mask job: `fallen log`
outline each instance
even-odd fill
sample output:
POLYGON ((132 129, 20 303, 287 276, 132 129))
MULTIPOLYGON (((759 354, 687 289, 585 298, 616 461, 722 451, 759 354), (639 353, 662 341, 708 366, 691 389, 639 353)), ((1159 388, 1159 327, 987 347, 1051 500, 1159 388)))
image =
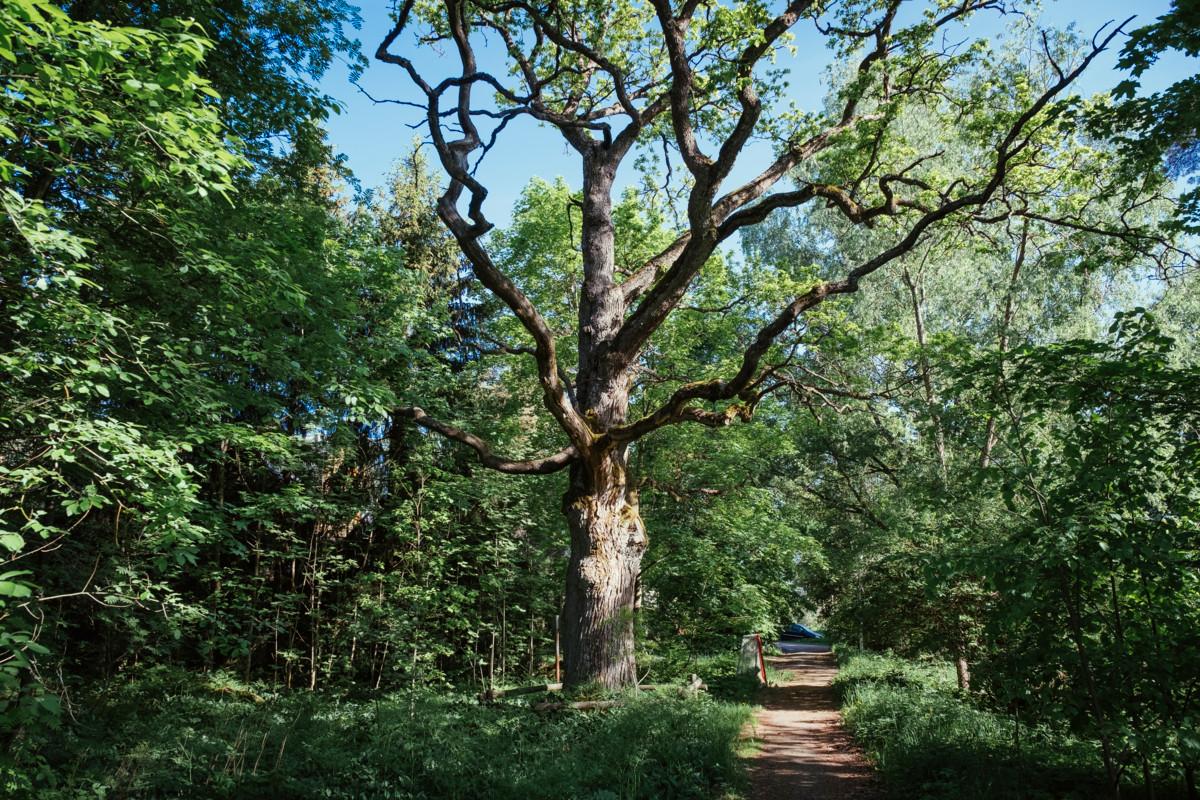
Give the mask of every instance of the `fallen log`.
POLYGON ((566 702, 553 702, 547 701, 538 703, 533 706, 534 710, 540 712, 545 712, 561 710, 587 710, 612 708, 622 705, 627 701, 617 699, 601 700, 566 702))
MULTIPOLYGON (((545 712, 563 710, 584 710, 605 709, 620 706, 626 703, 627 699, 610 699, 608 700, 596 700, 569 702, 557 701, 543 701, 533 705, 534 711, 545 712)), ((678 691, 690 696, 707 689, 702 679, 697 675, 693 674, 687 684, 681 686, 673 684, 643 685, 635 687, 635 691, 678 691)))
POLYGON ((692 674, 688 682, 684 685, 670 684, 645 684, 637 686, 636 689, 640 691, 661 691, 676 690, 691 694, 701 691, 706 691, 708 687, 698 675, 692 674))
MULTIPOLYGON (((494 688, 486 690, 479 695, 480 701, 492 701, 500 698, 531 694, 559 692, 563 689, 563 683, 549 683, 530 686, 501 689, 494 688)), ((567 709, 581 710, 607 708, 622 704, 622 700, 603 700, 599 701, 555 702, 545 701, 535 704, 533 709, 540 711, 567 709)), ((634 687, 635 691, 680 691, 687 694, 694 694, 700 691, 706 691, 708 687, 698 675, 692 674, 685 685, 669 684, 645 684, 634 687)))
POLYGON ((492 700, 504 697, 538 693, 556 692, 561 691, 563 687, 563 683, 549 683, 538 685, 505 689, 497 689, 493 688, 485 691, 479 695, 481 700, 492 700))

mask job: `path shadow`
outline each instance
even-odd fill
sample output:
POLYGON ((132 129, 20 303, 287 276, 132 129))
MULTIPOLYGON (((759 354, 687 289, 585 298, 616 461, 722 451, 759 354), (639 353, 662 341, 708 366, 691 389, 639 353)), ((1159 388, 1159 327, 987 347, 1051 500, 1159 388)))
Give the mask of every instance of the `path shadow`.
POLYGON ((787 655, 798 653, 827 653, 832 651, 829 645, 815 642, 787 641, 780 641, 775 644, 782 654, 787 655))
POLYGON ((874 773, 842 725, 831 683, 836 673, 836 661, 826 645, 800 644, 805 649, 767 660, 775 670, 788 673, 779 677, 779 685, 763 688, 758 701, 763 709, 756 722, 755 737, 762 747, 751 763, 752 799, 759 800, 867 798, 877 796, 874 773))

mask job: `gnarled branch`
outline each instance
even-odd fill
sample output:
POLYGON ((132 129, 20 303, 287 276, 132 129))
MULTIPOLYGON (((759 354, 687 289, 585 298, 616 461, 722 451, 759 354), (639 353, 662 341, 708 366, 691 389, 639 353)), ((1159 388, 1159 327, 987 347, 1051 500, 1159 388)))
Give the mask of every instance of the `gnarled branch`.
MULTIPOLYGON (((853 269, 842 280, 821 282, 796 298, 769 323, 763 327, 743 354, 740 369, 732 378, 692 382, 682 386, 658 409, 635 422, 610 430, 606 436, 617 442, 632 441, 665 425, 685 420, 716 422, 711 412, 700 411, 689 404, 695 400, 718 401, 736 398, 755 384, 761 361, 778 337, 805 312, 831 296, 856 292, 863 278, 910 252, 930 227, 960 211, 986 204, 1003 183, 1009 172, 1013 158, 1030 144, 1027 127, 1106 47, 1124 26, 1118 26, 1093 48, 1077 67, 1050 86, 1012 124, 998 145, 992 172, 987 182, 978 190, 945 201, 936 208, 923 213, 900 241, 853 269)), ((812 196, 805 191, 815 188, 810 186, 797 192, 797 200, 812 196)))
POLYGON ((436 432, 444 437, 464 444, 475 450, 481 463, 490 469, 509 474, 549 474, 562 470, 571 464, 578 455, 575 446, 569 446, 551 455, 540 458, 524 460, 510 460, 494 455, 487 443, 477 436, 431 417, 418 406, 397 409, 398 414, 412 419, 417 425, 436 432))

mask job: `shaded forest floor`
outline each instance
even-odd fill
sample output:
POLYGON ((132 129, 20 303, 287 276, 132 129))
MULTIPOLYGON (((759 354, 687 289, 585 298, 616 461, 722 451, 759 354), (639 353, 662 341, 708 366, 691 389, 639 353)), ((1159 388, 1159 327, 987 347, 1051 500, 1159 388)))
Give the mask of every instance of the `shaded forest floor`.
MULTIPOLYGON (((988 710, 956 689, 952 665, 839 649, 840 666, 829 651, 796 653, 771 659, 776 686, 757 691, 735 673, 734 654, 680 664, 680 673, 702 672, 711 692, 691 697, 672 692, 629 694, 624 705, 602 711, 537 713, 533 708, 542 695, 482 703, 473 691, 444 689, 372 693, 366 696, 308 691, 278 692, 260 684, 243 684, 222 673, 197 674, 159 667, 74 695, 58 729, 26 728, 0 758, 0 797, 76 800, 83 797, 146 798, 346 800, 367 797, 400 800, 539 800, 680 800, 893 798, 897 800, 1082 800, 1100 795, 1103 774, 1094 745, 1047 727, 1015 727, 1011 717, 988 710), (757 752, 743 757, 748 726, 757 740, 757 752)), ((1158 787, 1158 800, 1183 796, 1165 780, 1158 787)), ((1141 786, 1123 786, 1129 798, 1144 798, 1141 786)))
POLYGON ((564 800, 708 800, 738 796, 746 779, 737 753, 751 708, 747 701, 753 691, 732 674, 734 658, 728 657, 728 675, 710 673, 711 695, 658 692, 629 695, 622 706, 601 711, 540 713, 532 708, 544 695, 482 703, 473 692, 446 689, 387 692, 360 697, 308 691, 274 692, 260 684, 245 685, 226 675, 157 669, 76 696, 59 729, 31 728, 20 733, 10 753, 0 753, 0 796, 17 800, 78 800, 83 797, 142 798, 345 800, 370 797, 391 800, 564 800))
MULTIPOLYGON (((1074 737, 1064 726, 1022 721, 986 705, 982 698, 958 690, 953 665, 945 661, 904 659, 891 655, 838 647, 839 666, 831 688, 840 701, 845 727, 876 769, 887 797, 897 800, 1086 800, 1106 795, 1103 766, 1096 743, 1074 737)), ((1133 799, 1181 800, 1187 795, 1180 781, 1170 775, 1156 775, 1153 794, 1143 785, 1139 771, 1127 769, 1121 797, 1133 799)))

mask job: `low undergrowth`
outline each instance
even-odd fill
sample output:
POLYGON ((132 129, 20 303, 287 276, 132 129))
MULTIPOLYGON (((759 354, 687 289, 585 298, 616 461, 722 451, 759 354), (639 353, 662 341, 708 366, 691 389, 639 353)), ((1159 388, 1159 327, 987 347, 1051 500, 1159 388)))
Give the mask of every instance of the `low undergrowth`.
POLYGON ((707 697, 639 696, 619 707, 603 711, 535 713, 528 697, 484 705, 469 695, 415 691, 359 700, 304 693, 274 694, 224 678, 198 678, 176 672, 155 671, 126 686, 99 691, 76 707, 77 720, 54 732, 20 738, 0 779, 0 795, 45 800, 81 800, 85 798, 358 798, 416 800, 423 798, 520 799, 717 798, 733 794, 742 779, 735 752, 739 733, 751 710, 747 705, 707 697))
POLYGON ((953 666, 943 663, 915 662, 881 654, 838 648, 840 667, 835 682, 847 726, 880 771, 892 797, 928 800, 1039 800, 1095 797, 1104 795, 1103 769, 1096 748, 1063 732, 1017 724, 1013 717, 980 708, 957 688, 953 666))

